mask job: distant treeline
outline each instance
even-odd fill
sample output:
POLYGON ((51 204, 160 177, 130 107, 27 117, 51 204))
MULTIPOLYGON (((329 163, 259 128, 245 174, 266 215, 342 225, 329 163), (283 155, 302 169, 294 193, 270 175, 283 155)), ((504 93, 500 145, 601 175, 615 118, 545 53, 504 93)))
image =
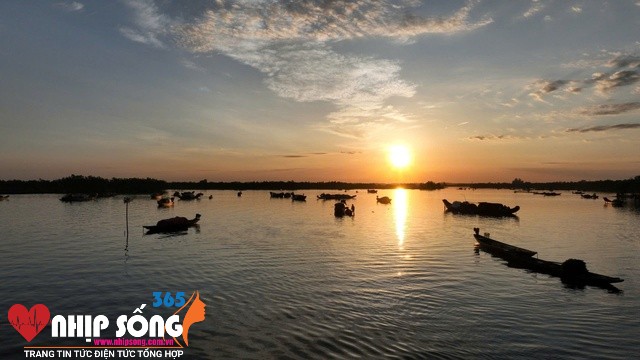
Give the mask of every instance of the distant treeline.
POLYGON ((640 193, 640 175, 630 179, 622 180, 603 180, 589 181, 583 180, 575 182, 554 182, 534 183, 528 182, 518 178, 514 179, 511 183, 482 183, 460 184, 447 184, 451 186, 477 188, 507 189, 522 190, 547 190, 551 191, 558 190, 565 190, 589 192, 631 193, 640 193))
POLYGON ((141 194, 158 192, 167 189, 169 185, 166 181, 148 178, 144 179, 134 178, 121 179, 117 178, 108 179, 91 176, 71 175, 71 176, 55 180, 16 180, 0 181, 0 193, 9 194, 48 193, 59 193, 63 194, 72 193, 99 194, 141 194))
POLYGON ((71 175, 71 176, 55 180, 0 180, 0 194, 53 193, 65 194, 70 193, 101 194, 150 194, 171 189, 178 190, 303 190, 311 189, 328 190, 389 189, 400 187, 408 189, 435 190, 452 187, 535 190, 570 190, 590 192, 633 193, 640 193, 640 176, 625 180, 611 180, 564 182, 530 183, 518 178, 509 183, 470 183, 462 184, 426 182, 422 183, 402 183, 398 184, 376 183, 316 182, 274 181, 252 182, 210 182, 205 179, 197 182, 171 182, 149 178, 117 178, 107 179, 93 176, 71 175))
POLYGON ((54 193, 66 194, 71 193, 99 194, 103 195, 112 194, 148 194, 165 191, 169 189, 196 190, 298 190, 313 189, 336 190, 371 189, 388 189, 400 186, 410 189, 435 190, 444 188, 446 184, 433 182, 419 183, 393 184, 369 183, 324 182, 265 181, 261 182, 210 182, 205 179, 197 182, 170 182, 149 178, 144 179, 136 178, 117 178, 107 179, 93 176, 71 175, 71 176, 55 180, 0 180, 0 194, 54 193))

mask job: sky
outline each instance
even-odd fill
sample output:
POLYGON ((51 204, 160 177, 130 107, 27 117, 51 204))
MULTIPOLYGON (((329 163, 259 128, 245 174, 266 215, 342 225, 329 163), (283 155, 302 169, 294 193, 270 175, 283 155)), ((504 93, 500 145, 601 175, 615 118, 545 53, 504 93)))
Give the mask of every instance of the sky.
POLYGON ((625 179, 640 175, 640 0, 593 1, 583 0, 490 1, 340 0, 276 1, 272 0, 114 1, 6 1, 0 1, 0 179, 56 179, 74 174, 110 178, 149 177, 172 181, 243 181, 450 182, 509 182, 516 178, 534 182, 625 179), (401 146, 410 154, 410 163, 402 169, 389 163, 389 148, 401 146))

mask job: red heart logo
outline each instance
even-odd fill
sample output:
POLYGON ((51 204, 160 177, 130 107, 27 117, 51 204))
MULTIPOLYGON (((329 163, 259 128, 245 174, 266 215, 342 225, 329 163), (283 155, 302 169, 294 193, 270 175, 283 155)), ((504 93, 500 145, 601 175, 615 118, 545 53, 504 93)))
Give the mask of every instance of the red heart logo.
POLYGON ((9 309, 8 318, 11 325, 29 342, 39 333, 45 328, 49 321, 50 317, 50 311, 44 304, 36 304, 29 310, 21 304, 15 304, 9 309))

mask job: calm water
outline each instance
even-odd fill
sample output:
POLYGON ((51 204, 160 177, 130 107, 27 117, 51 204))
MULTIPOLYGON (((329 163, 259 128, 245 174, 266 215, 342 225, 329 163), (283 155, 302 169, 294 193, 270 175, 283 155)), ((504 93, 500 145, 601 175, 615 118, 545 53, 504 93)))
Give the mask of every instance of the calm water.
MULTIPOLYGON (((0 203, 1 270, 0 293, 0 358, 21 358, 24 341, 5 320, 8 308, 15 303, 47 305, 53 314, 129 314, 142 303, 150 304, 152 291, 199 291, 207 307, 206 321, 193 325, 189 335, 190 344, 184 359, 260 358, 359 358, 499 359, 503 358, 624 359, 637 357, 640 339, 640 211, 604 206, 602 199, 588 201, 567 192, 552 198, 506 191, 449 189, 433 192, 399 190, 379 191, 393 199, 391 205, 376 204, 375 195, 358 192, 355 218, 336 219, 333 215, 333 201, 315 201, 318 191, 304 191, 310 199, 304 203, 270 198, 267 191, 245 191, 240 199, 232 191, 207 191, 202 201, 178 202, 173 209, 158 209, 154 201, 141 196, 129 204, 129 236, 126 250, 125 207, 121 197, 68 205, 57 200, 61 195, 15 195, 0 203), (570 257, 584 259, 591 271, 624 278, 619 295, 597 288, 572 289, 563 285, 559 279, 507 267, 504 262, 483 252, 474 252, 473 226, 495 238, 538 251, 540 258, 561 261, 570 257), (444 214, 442 200, 492 201, 521 206, 518 219, 496 219, 444 214), (142 225, 154 224, 159 219, 176 216, 192 217, 202 213, 201 227, 179 236, 143 235, 142 225)), ((41 335, 28 345, 50 344, 51 337, 41 335)))

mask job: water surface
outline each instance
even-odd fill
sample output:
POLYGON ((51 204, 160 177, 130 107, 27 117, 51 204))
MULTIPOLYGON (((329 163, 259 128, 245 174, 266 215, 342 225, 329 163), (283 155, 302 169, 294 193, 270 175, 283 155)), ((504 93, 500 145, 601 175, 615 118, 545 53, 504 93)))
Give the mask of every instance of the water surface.
MULTIPOLYGON (((385 358, 626 359, 635 357, 640 346, 640 237, 640 212, 634 209, 605 207, 602 200, 586 200, 567 192, 552 198, 501 190, 445 190, 432 192, 397 189, 378 192, 393 199, 390 205, 377 204, 374 195, 362 190, 357 193, 355 218, 334 218, 332 201, 314 200, 321 191, 305 191, 307 202, 270 198, 268 191, 244 191, 241 198, 231 191, 207 191, 201 201, 177 201, 173 209, 157 209, 155 201, 140 196, 128 205, 129 237, 125 238, 126 218, 122 197, 70 204, 59 202, 60 195, 12 195, 9 201, 0 202, 1 251, 0 353, 20 358, 25 343, 6 321, 6 312, 13 303, 44 303, 56 314, 130 314, 140 303, 149 302, 153 291, 199 291, 207 307, 206 320, 191 327, 186 358, 385 358), (576 289, 563 285, 559 279, 505 266, 505 262, 474 248, 473 227, 497 239, 538 251, 540 258, 562 261, 568 258, 584 259, 591 271, 624 278, 618 294, 591 287, 576 289), (442 200, 492 201, 521 207, 518 218, 501 219, 445 214, 442 200), (191 217, 202 213, 201 226, 179 236, 143 235, 142 226, 173 216, 191 217)), ((50 337, 37 337, 30 345, 38 345, 50 337)))

